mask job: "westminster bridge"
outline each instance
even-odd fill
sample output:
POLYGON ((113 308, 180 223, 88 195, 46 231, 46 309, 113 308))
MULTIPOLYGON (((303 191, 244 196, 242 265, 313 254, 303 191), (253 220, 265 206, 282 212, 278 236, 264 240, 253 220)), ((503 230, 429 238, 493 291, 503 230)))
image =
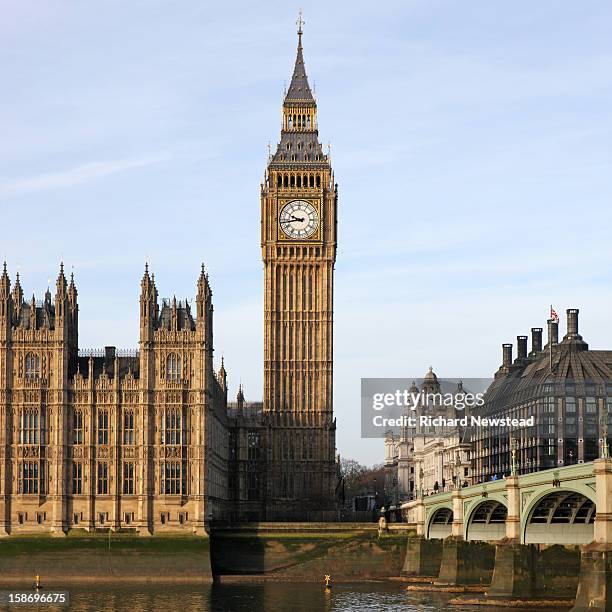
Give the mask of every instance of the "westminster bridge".
POLYGON ((487 593, 492 596, 525 597, 555 594, 576 599, 574 610, 612 610, 612 458, 603 458, 587 463, 577 464, 521 475, 511 475, 506 478, 425 496, 403 504, 402 511, 408 522, 416 525, 416 537, 409 544, 403 572, 409 575, 436 576, 439 584, 467 584, 476 582, 490 584, 487 593))

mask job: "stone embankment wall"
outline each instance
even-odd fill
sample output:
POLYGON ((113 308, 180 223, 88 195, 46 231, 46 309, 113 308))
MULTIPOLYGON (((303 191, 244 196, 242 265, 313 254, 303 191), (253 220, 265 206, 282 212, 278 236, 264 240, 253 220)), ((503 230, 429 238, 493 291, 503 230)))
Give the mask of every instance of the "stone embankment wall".
POLYGON ((90 534, 70 532, 67 537, 59 538, 48 536, 11 536, 0 541, 0 585, 31 586, 38 574, 43 586, 59 586, 78 583, 160 582, 177 583, 199 583, 212 581, 210 562, 209 537, 170 535, 146 537, 114 533, 110 535, 102 533, 90 534))
POLYGON ((388 531, 379 535, 376 524, 310 523, 306 524, 286 523, 261 523, 213 529, 211 533, 211 556, 213 573, 218 577, 257 576, 282 580, 309 581, 322 581, 326 574, 331 575, 334 581, 349 581, 399 576, 404 560, 408 538, 416 530, 405 525, 391 524, 388 531))

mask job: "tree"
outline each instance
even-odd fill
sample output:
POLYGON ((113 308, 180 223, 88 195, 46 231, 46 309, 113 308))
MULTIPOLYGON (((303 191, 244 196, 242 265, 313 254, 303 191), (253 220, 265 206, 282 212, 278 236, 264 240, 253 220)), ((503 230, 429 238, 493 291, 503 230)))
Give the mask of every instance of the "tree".
POLYGON ((360 495, 372 494, 378 493, 382 500, 385 480, 384 464, 378 464, 370 467, 361 465, 357 460, 341 458, 341 473, 344 484, 345 498, 350 499, 360 495))

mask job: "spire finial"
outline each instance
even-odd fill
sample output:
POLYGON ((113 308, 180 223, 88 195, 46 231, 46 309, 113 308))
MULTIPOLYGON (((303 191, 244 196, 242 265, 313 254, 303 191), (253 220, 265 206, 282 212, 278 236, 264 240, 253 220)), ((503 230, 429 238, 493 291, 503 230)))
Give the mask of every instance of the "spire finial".
POLYGON ((298 27, 298 32, 297 30, 299 41, 298 45, 301 47, 302 41, 302 36, 303 32, 302 27, 305 23, 305 22, 302 17, 303 14, 301 8, 299 11, 298 18, 296 22, 296 24, 298 27))

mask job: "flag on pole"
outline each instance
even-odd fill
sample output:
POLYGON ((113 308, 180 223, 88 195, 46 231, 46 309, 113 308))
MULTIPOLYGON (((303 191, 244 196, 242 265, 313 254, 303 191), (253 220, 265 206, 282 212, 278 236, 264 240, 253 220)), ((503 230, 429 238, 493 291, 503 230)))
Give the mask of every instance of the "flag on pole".
POLYGON ((550 310, 550 319, 554 322, 559 323, 559 319, 558 315, 551 305, 550 310))

